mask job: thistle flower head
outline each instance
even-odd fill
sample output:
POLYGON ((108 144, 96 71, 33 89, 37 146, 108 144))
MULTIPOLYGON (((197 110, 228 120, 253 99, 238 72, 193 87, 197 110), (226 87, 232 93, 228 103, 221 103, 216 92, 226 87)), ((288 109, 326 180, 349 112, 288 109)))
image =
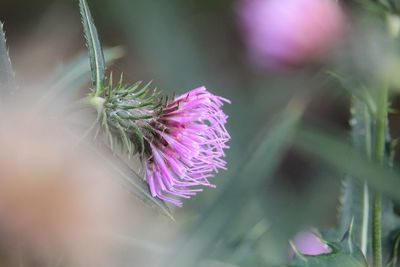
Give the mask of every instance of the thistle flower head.
POLYGON ((178 97, 160 109, 158 116, 149 122, 151 130, 146 138, 146 147, 144 158, 146 176, 152 195, 181 207, 182 202, 172 197, 174 196, 189 198, 202 190, 199 186, 215 187, 208 180, 220 169, 225 169, 226 162, 222 159, 225 155, 224 151, 227 147, 225 143, 231 138, 225 128, 227 117, 221 109, 223 102, 230 102, 225 99, 214 95, 207 91, 205 87, 200 87, 178 97))
POLYGON ((226 99, 212 94, 204 87, 197 88, 171 100, 160 98, 156 92, 149 93, 147 88, 138 91, 138 85, 126 88, 120 87, 109 92, 103 113, 103 124, 109 137, 110 145, 116 140, 127 148, 129 154, 139 153, 144 169, 144 178, 148 184, 152 196, 182 207, 182 203, 178 198, 189 198, 202 190, 201 186, 215 187, 209 180, 218 170, 226 168, 226 163, 223 159, 225 155, 226 143, 230 138, 225 126, 227 119, 221 108, 224 102, 230 103, 226 99))

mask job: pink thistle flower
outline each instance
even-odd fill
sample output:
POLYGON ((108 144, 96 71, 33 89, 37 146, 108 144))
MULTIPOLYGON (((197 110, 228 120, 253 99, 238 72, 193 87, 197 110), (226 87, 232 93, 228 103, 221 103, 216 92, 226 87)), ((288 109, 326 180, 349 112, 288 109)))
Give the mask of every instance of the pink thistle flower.
POLYGON ((158 116, 148 122, 149 129, 145 132, 145 149, 143 157, 145 168, 145 178, 149 186, 152 196, 174 204, 181 207, 182 203, 178 198, 189 198, 204 190, 200 187, 215 187, 209 180, 220 169, 226 169, 224 149, 228 148, 226 142, 231 138, 225 127, 228 116, 224 114, 221 108, 224 102, 231 103, 226 99, 212 94, 204 87, 191 90, 164 105, 158 112, 158 116))
POLYGON ((333 0, 239 0, 237 7, 239 23, 241 27, 245 43, 249 51, 250 57, 256 65, 263 67, 274 68, 285 68, 295 66, 301 66, 307 63, 318 60, 325 56, 343 36, 345 25, 345 17, 338 3, 333 0))

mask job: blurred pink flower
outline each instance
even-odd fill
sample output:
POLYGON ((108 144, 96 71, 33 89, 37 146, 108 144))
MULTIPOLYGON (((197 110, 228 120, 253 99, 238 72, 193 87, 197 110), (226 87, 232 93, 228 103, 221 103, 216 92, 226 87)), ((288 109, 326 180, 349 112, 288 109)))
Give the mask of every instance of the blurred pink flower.
POLYGON ((244 40, 248 48, 251 59, 258 65, 262 67, 283 68, 298 66, 319 59, 329 52, 342 35, 344 30, 345 22, 344 15, 336 1, 332 0, 240 0, 237 8, 239 19, 239 23, 243 33, 244 40))
POLYGON ((331 250, 329 246, 321 241, 316 235, 311 232, 301 232, 294 237, 293 242, 296 248, 301 254, 306 255, 317 255, 326 254, 331 252, 331 250))
POLYGON ((182 206, 182 202, 177 197, 189 198, 202 190, 200 186, 215 187, 208 180, 220 169, 226 169, 224 160, 226 144, 230 137, 225 128, 227 117, 221 109, 224 102, 230 103, 227 99, 211 94, 204 86, 192 90, 176 98, 161 109, 157 118, 150 121, 149 125, 152 130, 150 135, 146 139, 147 148, 144 162, 146 167, 146 178, 153 196, 172 203, 178 206, 182 206))

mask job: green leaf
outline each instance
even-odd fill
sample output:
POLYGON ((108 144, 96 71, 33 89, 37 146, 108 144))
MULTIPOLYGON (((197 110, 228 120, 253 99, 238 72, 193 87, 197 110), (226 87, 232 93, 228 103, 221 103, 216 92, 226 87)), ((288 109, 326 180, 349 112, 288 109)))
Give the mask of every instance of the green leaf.
MULTIPOLYGON (((343 185, 339 218, 340 218, 339 227, 341 234, 345 228, 346 229, 351 221, 353 221, 353 240, 365 255, 367 255, 368 243, 370 230, 371 214, 371 203, 369 188, 366 182, 349 176, 346 176, 343 182, 343 185)), ((368 158, 371 156, 372 144, 372 119, 367 104, 362 100, 356 97, 353 97, 352 102, 351 114, 352 116, 350 122, 352 129, 352 138, 354 147, 359 151, 366 154, 368 158)))
POLYGON ((398 246, 397 241, 398 242, 400 227, 400 218, 393 210, 393 204, 390 199, 385 199, 384 197, 382 208, 382 240, 383 254, 383 258, 385 262, 393 261, 397 261, 398 255, 398 250, 395 250, 395 247, 398 246))
POLYGON ((368 267, 367 262, 363 254, 359 248, 352 241, 350 232, 347 232, 345 236, 341 242, 327 242, 327 245, 331 248, 331 252, 326 254, 322 254, 317 256, 312 256, 302 255, 294 248, 296 253, 294 261, 288 267, 368 267))
POLYGON ((90 64, 92 72, 92 77, 93 85, 95 88, 95 96, 98 96, 102 91, 105 79, 105 74, 106 66, 102 48, 99 39, 97 31, 86 0, 80 0, 80 9, 85 38, 87 47, 89 51, 90 64))
POLYGON ((358 3, 368 11, 374 14, 380 15, 386 12, 396 11, 391 6, 386 3, 385 4, 385 0, 374 1, 368 0, 356 0, 354 1, 358 3))
POLYGON ((352 147, 344 138, 339 138, 315 128, 303 127, 298 130, 295 140, 298 146, 316 156, 322 161, 342 172, 351 176, 361 181, 367 181, 370 186, 378 190, 395 200, 400 201, 400 194, 398 188, 400 188, 400 173, 396 170, 392 170, 372 161, 366 156, 352 147))
POLYGON ((400 231, 399 231, 394 235, 393 242, 391 259, 387 265, 385 266, 388 267, 396 267, 398 266, 399 258, 398 251, 399 253, 400 241, 400 231))
POLYGON ((12 93, 16 89, 15 76, 12 67, 7 47, 6 42, 5 34, 3 28, 4 25, 0 22, 0 83, 1 95, 8 95, 12 93))

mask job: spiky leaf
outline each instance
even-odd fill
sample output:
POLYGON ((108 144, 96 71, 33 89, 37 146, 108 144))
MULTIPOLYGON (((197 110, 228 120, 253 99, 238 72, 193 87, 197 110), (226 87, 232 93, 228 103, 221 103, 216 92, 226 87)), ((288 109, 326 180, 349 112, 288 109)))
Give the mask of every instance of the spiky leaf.
MULTIPOLYGON (((368 247, 367 247, 370 230, 371 213, 370 200, 370 195, 367 183, 356 179, 348 175, 343 182, 343 186, 340 213, 340 228, 342 231, 348 227, 349 223, 353 220, 354 223, 353 234, 354 241, 366 256, 368 247)), ((371 115, 367 105, 363 100, 353 96, 351 112, 352 117, 350 122, 352 129, 352 138, 354 147, 368 156, 371 154, 372 138, 372 128, 371 115)))
POLYGON ((95 90, 94 92, 96 96, 100 94, 104 84, 105 78, 105 74, 106 66, 102 48, 99 39, 96 27, 94 23, 93 19, 86 0, 80 0, 80 9, 85 38, 87 47, 89 51, 89 55, 92 74, 92 80, 95 90))

